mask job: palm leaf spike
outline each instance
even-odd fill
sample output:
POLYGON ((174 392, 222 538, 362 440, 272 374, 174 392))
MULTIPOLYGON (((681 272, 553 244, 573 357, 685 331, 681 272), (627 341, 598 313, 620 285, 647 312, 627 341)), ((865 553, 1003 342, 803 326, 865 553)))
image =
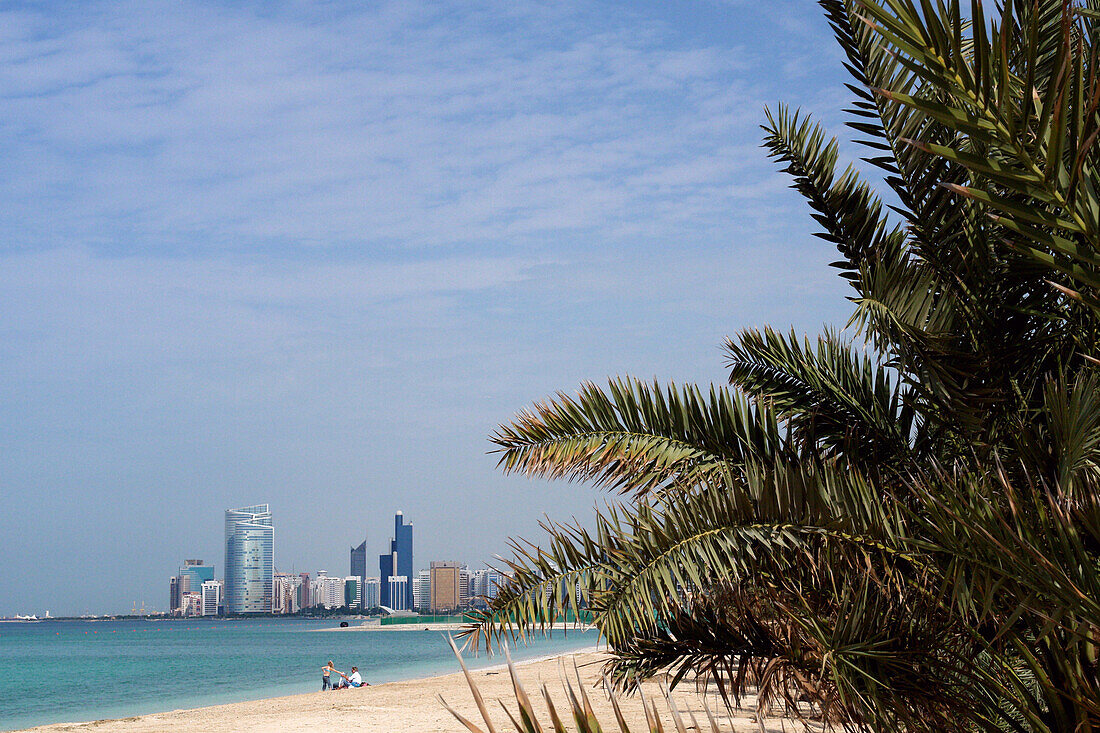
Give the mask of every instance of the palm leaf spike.
MULTIPOLYGON (((592 731, 596 733, 602 730, 597 720, 590 719, 586 714, 585 707, 574 690, 569 675, 565 672, 564 662, 559 658, 559 672, 563 687, 569 700, 572 714, 578 731, 592 731)), ((581 688, 583 693, 583 684, 581 688)))
POLYGON ((531 733, 529 728, 525 730, 524 726, 520 722, 516 720, 503 701, 497 700, 503 711, 518 733, 531 733))
POLYGON ((701 695, 702 703, 710 725, 712 733, 720 733, 720 729, 718 723, 713 714, 706 699, 706 694, 701 695))
POLYGON ((575 673, 586 719, 593 723, 598 727, 598 723, 588 695, 579 673, 579 669, 576 663, 576 657, 572 658, 575 673))
MULTIPOLYGON (((447 640, 461 667, 468 685, 486 725, 487 733, 497 733, 489 716, 484 700, 451 635, 447 634, 447 640)), ((462 722, 469 728, 473 730, 468 723, 448 706, 448 709, 462 722)))
POLYGON ((650 733, 664 733, 664 728, 661 722, 657 710, 656 705, 648 698, 639 686, 638 692, 643 708, 650 733))
MULTIPOLYGON (((542 694, 548 709, 553 729, 556 733, 565 733, 567 729, 561 720, 551 699, 549 691, 545 683, 541 687, 542 694)), ((629 733, 629 731, 624 732, 629 733)))
POLYGON ((451 707, 441 695, 437 695, 440 701, 449 712, 472 733, 485 733, 482 729, 478 727, 451 707))
POLYGON ((582 730, 586 727, 587 722, 583 714, 583 709, 576 697, 571 684, 568 679, 563 678, 563 684, 566 689, 570 702, 570 709, 573 719, 578 731, 582 730))
POLYGON ((653 713, 653 718, 655 725, 655 729, 657 733, 665 733, 665 729, 659 715, 656 703, 655 701, 651 701, 651 705, 653 713))
POLYGON ((688 733, 679 710, 672 698, 666 685, 662 684, 661 689, 662 694, 671 712, 673 720, 677 733, 688 733))
POLYGON ((516 699, 519 706, 519 710, 527 733, 543 733, 542 729, 535 716, 533 706, 520 681, 519 676, 510 654, 509 646, 506 642, 503 647, 516 699))
POLYGON ((612 706, 615 717, 620 729, 621 733, 630 733, 629 729, 622 712, 616 695, 607 678, 604 676, 603 681, 604 687, 612 706))

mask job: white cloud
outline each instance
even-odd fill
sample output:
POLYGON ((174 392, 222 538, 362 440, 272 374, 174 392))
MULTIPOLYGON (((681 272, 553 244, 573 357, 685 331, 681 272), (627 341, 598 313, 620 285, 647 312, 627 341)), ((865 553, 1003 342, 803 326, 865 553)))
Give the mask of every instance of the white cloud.
MULTIPOLYGON (((722 378, 718 342, 737 327, 771 321, 810 329, 845 312, 826 246, 809 237, 806 213, 758 146, 762 103, 784 99, 830 110, 838 84, 815 70, 800 81, 790 61, 812 55, 824 37, 797 16, 815 12, 810 1, 732 4, 719 28, 702 27, 718 4, 539 2, 228 3, 153 1, 63 4, 48 11, 0 9, 0 433, 0 492, 27 499, 0 520, 0 550, 9 560, 11 586, 40 587, 26 573, 61 579, 47 594, 55 611, 77 592, 97 611, 119 608, 102 582, 73 586, 70 559, 79 552, 89 565, 112 566, 119 556, 82 530, 127 537, 135 516, 160 518, 147 554, 126 560, 138 592, 151 599, 182 552, 217 553, 219 506, 262 499, 280 508, 280 557, 307 567, 331 565, 332 557, 308 533, 326 521, 333 537, 358 536, 365 517, 380 517, 402 491, 423 529, 453 524, 453 497, 461 491, 469 516, 493 517, 497 526, 453 547, 450 532, 425 533, 422 557, 459 555, 474 562, 501 550, 505 535, 551 508, 526 499, 501 504, 504 482, 484 456, 486 432, 525 403, 588 378, 626 372, 674 380, 722 378), (3 542, 30 532, 41 539, 36 545, 3 542)), ((583 488, 551 494, 564 514, 591 505, 583 488)))
MULTIPOLYGON (((759 110, 751 90, 733 80, 741 52, 726 47, 678 48, 664 43, 655 30, 612 31, 565 23, 551 32, 538 26, 550 10, 526 8, 524 32, 488 25, 486 14, 456 10, 438 17, 426 6, 386 6, 328 18, 319 12, 257 14, 254 9, 153 3, 102 8, 92 26, 65 27, 42 18, 22 21, 1 52, 12 60, 0 78, 0 130, 12 130, 0 195, 8 204, 7 222, 17 244, 119 243, 124 246, 255 247, 256 240, 371 245, 397 242, 404 246, 493 243, 500 239, 608 226, 629 220, 655 231, 682 230, 683 223, 653 218, 653 197, 673 194, 631 188, 631 175, 669 167, 712 167, 712 179, 732 185, 738 171, 714 169, 729 141, 729 87, 740 87, 736 104, 759 110)), ((721 186, 704 190, 708 216, 720 213, 730 200, 721 186)))

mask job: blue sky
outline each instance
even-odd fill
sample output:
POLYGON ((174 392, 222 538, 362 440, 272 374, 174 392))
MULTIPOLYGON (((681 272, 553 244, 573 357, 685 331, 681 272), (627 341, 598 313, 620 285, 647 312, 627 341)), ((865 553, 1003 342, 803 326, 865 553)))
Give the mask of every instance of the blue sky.
POLYGON ((817 7, 807 0, 769 2, 231 3, 176 2, 0 4, 0 488, 0 614, 105 612, 166 605, 168 577, 185 557, 222 563, 222 510, 267 501, 274 511, 279 568, 347 572, 347 548, 366 537, 372 553, 385 549, 392 513, 401 508, 416 527, 416 563, 455 558, 480 566, 517 534, 535 538, 540 516, 585 517, 605 498, 588 487, 507 477, 495 470, 487 434, 536 399, 619 373, 679 382, 724 380, 721 340, 741 327, 770 323, 811 333, 845 321, 849 311, 828 245, 813 237, 808 211, 759 146, 764 105, 784 101, 812 111, 840 134, 845 93, 841 56, 817 7))

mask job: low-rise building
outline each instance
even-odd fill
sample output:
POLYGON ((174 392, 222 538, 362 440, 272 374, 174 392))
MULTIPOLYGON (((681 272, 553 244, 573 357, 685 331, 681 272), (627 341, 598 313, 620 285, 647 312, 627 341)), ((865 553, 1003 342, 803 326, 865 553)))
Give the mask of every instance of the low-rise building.
POLYGON ((430 610, 435 613, 452 611, 460 607, 460 566, 458 562, 446 561, 431 561, 430 566, 430 610))
POLYGON ((185 616, 197 616, 202 615, 202 594, 199 592, 188 592, 186 593, 181 593, 180 600, 180 615, 185 616))

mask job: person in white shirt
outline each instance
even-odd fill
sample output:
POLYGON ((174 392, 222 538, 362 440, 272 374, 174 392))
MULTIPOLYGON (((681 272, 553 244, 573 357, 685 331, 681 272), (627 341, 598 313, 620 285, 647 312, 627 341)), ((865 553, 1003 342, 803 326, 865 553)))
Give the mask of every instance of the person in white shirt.
POLYGON ((345 689, 351 687, 369 686, 369 683, 364 683, 358 671, 358 667, 352 666, 352 674, 349 676, 339 672, 344 681, 338 689, 345 689))

